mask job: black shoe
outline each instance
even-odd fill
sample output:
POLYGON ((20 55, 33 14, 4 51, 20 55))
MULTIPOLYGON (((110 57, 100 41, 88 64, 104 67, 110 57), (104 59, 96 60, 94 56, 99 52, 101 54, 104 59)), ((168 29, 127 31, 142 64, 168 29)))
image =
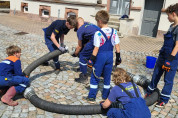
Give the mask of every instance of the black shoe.
POLYGON ((89 98, 85 96, 86 97, 82 97, 82 99, 88 102, 88 103, 95 104, 96 102, 95 98, 89 98))
POLYGON ((57 75, 60 73, 61 69, 55 69, 55 72, 53 72, 57 75))
POLYGON ((86 83, 88 80, 88 76, 84 74, 81 73, 79 76, 79 78, 76 78, 75 81, 81 83, 86 83))
POLYGON ((161 108, 165 106, 165 103, 161 101, 159 101, 156 105, 156 107, 160 107, 161 108))
POLYGON ((49 66, 49 62, 45 62, 40 65, 44 66, 49 66))

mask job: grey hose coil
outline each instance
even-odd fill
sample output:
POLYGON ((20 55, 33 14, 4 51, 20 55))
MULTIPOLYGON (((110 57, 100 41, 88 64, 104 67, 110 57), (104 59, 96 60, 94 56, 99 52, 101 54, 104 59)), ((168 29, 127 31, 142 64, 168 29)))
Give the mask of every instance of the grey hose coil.
MULTIPOLYGON (((103 113, 102 109, 101 109, 100 105, 69 105, 57 104, 52 102, 46 101, 40 98, 35 94, 34 90, 30 87, 26 89, 24 93, 25 98, 26 98, 35 106, 46 111, 63 114, 76 115, 84 115, 99 114, 103 113)), ((51 59, 57 56, 62 54, 62 52, 58 50, 54 50, 56 51, 51 52, 47 54, 46 54, 30 64, 23 72, 26 76, 30 76, 30 73, 36 68, 43 63, 50 60, 51 59)), ((146 104, 149 106, 153 104, 157 101, 159 96, 159 92, 158 91, 154 91, 153 94, 145 99, 146 100, 146 104)), ((146 79, 140 76, 140 77, 137 82, 139 84, 142 86, 144 86, 148 84, 149 80, 146 79), (142 83, 139 83, 140 82, 142 83)), ((134 76, 135 75, 131 75, 132 79, 134 76)))

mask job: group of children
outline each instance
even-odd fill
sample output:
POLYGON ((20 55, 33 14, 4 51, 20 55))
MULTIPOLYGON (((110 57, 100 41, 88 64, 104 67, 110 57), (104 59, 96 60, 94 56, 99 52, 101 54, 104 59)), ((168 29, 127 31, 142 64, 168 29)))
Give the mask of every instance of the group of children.
MULTIPOLYGON (((76 82, 80 82, 85 83, 87 79, 87 66, 91 68, 95 69, 95 76, 92 71, 90 82, 90 88, 88 96, 83 98, 92 104, 95 100, 98 89, 98 85, 100 80, 98 77, 100 77, 102 73, 104 78, 104 83, 102 95, 102 99, 106 101, 100 103, 101 107, 104 109, 110 108, 107 114, 109 118, 123 117, 127 117, 150 118, 151 116, 150 112, 139 92, 138 86, 132 82, 126 71, 120 68, 116 69, 113 75, 113 80, 115 85, 110 92, 110 87, 111 75, 113 64, 113 50, 114 46, 116 51, 115 50, 116 57, 115 64, 116 66, 121 63, 120 48, 119 44, 120 40, 117 34, 117 30, 108 27, 109 15, 107 11, 101 10, 96 13, 95 19, 97 22, 97 26, 93 24, 84 22, 84 19, 80 17, 78 18, 71 16, 66 19, 68 20, 57 20, 52 23, 49 27, 43 29, 44 31, 45 41, 48 48, 50 52, 59 49, 62 53, 66 50, 64 46, 64 36, 68 33, 70 29, 75 28, 75 31, 77 31, 78 41, 78 45, 72 57, 79 57, 79 61, 81 74, 79 78, 75 79, 76 82), (119 107, 111 108, 112 103, 117 103, 119 107), (145 112, 144 116, 141 112, 145 112)), ((156 88, 162 74, 165 73, 164 80, 165 84, 161 93, 157 106, 164 106, 169 100, 173 85, 173 81, 177 68, 178 62, 178 58, 177 54, 178 50, 178 3, 170 6, 166 10, 168 17, 169 21, 174 23, 170 27, 168 32, 164 36, 164 44, 160 51, 160 53, 153 74, 151 83, 148 87, 146 97, 150 95, 154 90, 156 88)), ((9 46, 7 50, 8 57, 0 63, 0 94, 4 89, 8 91, 2 96, 1 101, 11 106, 14 106, 18 104, 17 102, 12 100, 16 93, 22 93, 29 84, 29 79, 25 77, 22 72, 21 67, 20 59, 21 49, 17 46, 9 46)), ((57 56, 53 60, 55 64, 57 73, 61 72, 60 71, 60 64, 57 56)))

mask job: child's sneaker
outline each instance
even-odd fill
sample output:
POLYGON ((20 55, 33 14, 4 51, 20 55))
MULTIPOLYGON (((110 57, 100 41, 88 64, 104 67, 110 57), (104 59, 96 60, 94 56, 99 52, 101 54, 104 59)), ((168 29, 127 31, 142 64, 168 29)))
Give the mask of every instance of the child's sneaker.
POLYGON ((165 103, 161 101, 159 101, 156 105, 157 107, 161 107, 160 108, 165 106, 165 103))
POLYGON ((89 98, 85 96, 85 97, 82 98, 82 99, 87 101, 88 103, 95 104, 96 103, 95 98, 89 98))
POLYGON ((81 73, 79 76, 79 78, 77 78, 76 77, 75 82, 86 84, 87 84, 88 78, 89 77, 85 74, 81 73))

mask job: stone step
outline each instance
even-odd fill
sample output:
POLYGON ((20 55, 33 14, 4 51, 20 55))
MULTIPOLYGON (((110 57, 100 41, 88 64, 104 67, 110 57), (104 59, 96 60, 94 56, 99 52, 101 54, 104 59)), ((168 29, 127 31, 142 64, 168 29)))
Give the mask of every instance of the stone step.
POLYGON ((119 25, 108 25, 108 26, 117 30, 119 30, 119 25))
POLYGON ((118 19, 114 18, 110 18, 109 21, 112 21, 119 22, 119 17, 118 19))
POLYGON ((120 22, 118 21, 109 21, 108 24, 111 25, 115 25, 119 26, 120 24, 120 22))
POLYGON ((117 33, 119 37, 119 38, 123 38, 124 37, 123 34, 118 31, 117 33))
POLYGON ((110 14, 110 18, 113 19, 118 19, 122 16, 118 15, 114 15, 110 14))
POLYGON ((117 35, 118 33, 119 38, 123 38, 123 34, 119 32, 119 26, 115 25, 108 25, 108 26, 117 30, 117 35))

